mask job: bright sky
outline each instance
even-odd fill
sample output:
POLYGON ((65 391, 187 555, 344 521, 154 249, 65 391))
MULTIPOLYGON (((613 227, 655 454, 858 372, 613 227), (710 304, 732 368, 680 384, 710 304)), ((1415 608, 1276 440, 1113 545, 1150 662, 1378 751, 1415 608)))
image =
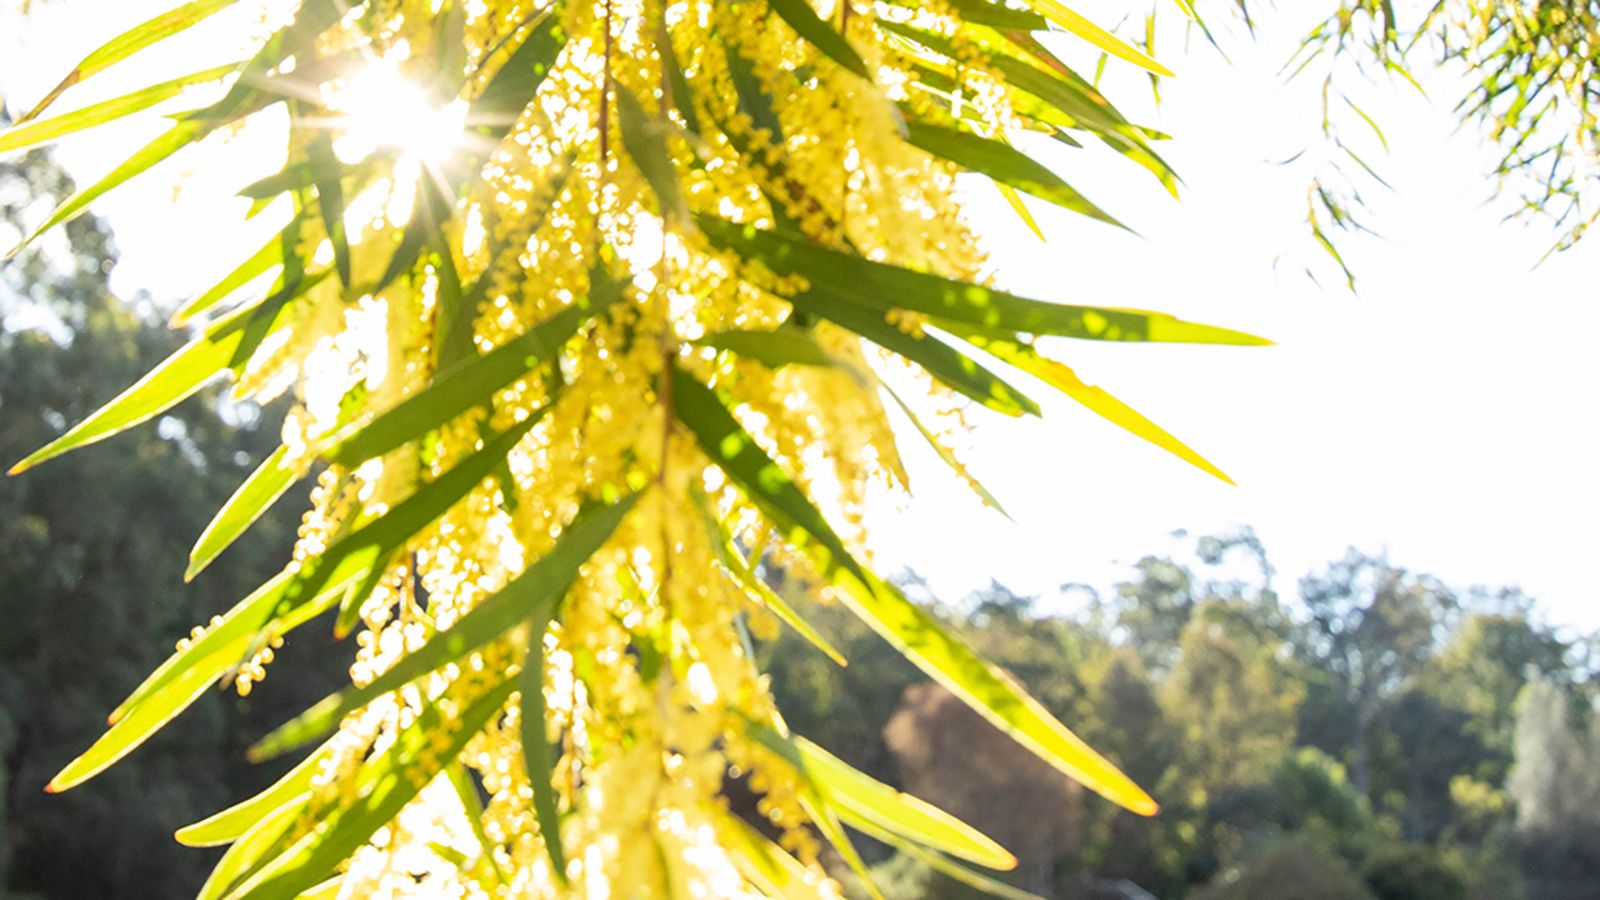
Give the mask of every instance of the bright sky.
MULTIPOLYGON (((1161 151, 1186 180, 1181 203, 1122 161, 1049 144, 1029 148, 1142 236, 1133 236, 1033 203, 1049 243, 1035 239, 987 186, 972 185, 973 212, 1004 286, 1049 300, 1151 308, 1270 336, 1278 346, 1255 349, 1055 343, 1052 352, 1174 433, 1233 476, 1238 487, 1223 485, 1032 384, 1046 418, 1017 422, 981 411, 966 460, 1015 518, 1014 523, 979 506, 909 434, 904 441, 917 499, 879 518, 879 568, 915 567, 951 600, 996 578, 1021 592, 1051 594, 1064 581, 1110 586, 1140 555, 1174 550, 1173 529, 1200 534, 1249 523, 1262 535, 1287 593, 1295 579, 1354 545, 1456 584, 1519 584, 1542 601, 1550 619, 1587 627, 1600 626, 1593 567, 1600 505, 1600 405, 1580 399, 1581 384, 1599 385, 1600 302, 1594 287, 1600 240, 1533 267, 1553 238, 1539 226, 1499 223, 1506 207, 1486 204, 1488 155, 1471 134, 1401 84, 1374 83, 1360 98, 1384 127, 1393 151, 1378 164, 1396 191, 1368 190, 1383 239, 1348 239, 1343 246, 1361 281, 1359 297, 1345 292, 1325 266, 1322 289, 1301 275, 1299 262, 1316 259, 1303 225, 1309 160, 1288 167, 1271 164, 1318 140, 1316 83, 1283 86, 1275 74, 1316 10, 1277 11, 1256 41, 1229 42, 1231 65, 1203 46, 1184 53, 1173 30, 1161 56, 1180 76, 1164 84, 1162 108, 1152 111, 1143 77, 1112 78, 1110 95, 1138 119, 1176 136, 1161 151)), ((241 219, 241 203, 211 201, 278 167, 266 150, 256 171, 193 179, 175 197, 174 186, 189 168, 179 160, 94 207, 113 223, 124 255, 115 284, 172 302, 205 288, 266 232, 220 225, 241 219)), ((0 1, 0 94, 28 106, 80 55, 171 2, 166 0, 61 0, 22 23, 0 1)), ((144 63, 104 77, 109 85, 147 82, 228 58, 218 25, 144 63)), ((100 174, 157 127, 105 129, 61 146, 60 157, 82 182, 100 174)), ((1453 83, 1439 75, 1425 81, 1447 107, 1453 83)), ((1074 4, 1114 22, 1116 2, 1074 4)), ((1384 157, 1370 136, 1362 150, 1384 157)))

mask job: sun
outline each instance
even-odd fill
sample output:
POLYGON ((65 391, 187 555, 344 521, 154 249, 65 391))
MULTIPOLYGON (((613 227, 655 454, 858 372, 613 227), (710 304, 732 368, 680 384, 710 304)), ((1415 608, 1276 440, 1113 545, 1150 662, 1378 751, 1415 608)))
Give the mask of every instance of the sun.
POLYGON ((380 60, 360 70, 328 99, 328 106, 338 116, 334 124, 339 134, 334 147, 341 159, 360 159, 379 149, 395 150, 424 164, 441 164, 459 147, 466 107, 458 102, 441 105, 420 86, 404 77, 393 63, 380 60))

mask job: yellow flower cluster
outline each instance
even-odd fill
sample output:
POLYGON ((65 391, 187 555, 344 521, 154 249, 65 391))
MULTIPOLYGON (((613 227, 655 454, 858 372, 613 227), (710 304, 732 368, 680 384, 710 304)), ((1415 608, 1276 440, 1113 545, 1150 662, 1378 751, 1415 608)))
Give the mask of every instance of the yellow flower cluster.
MULTIPOLYGON (((771 366, 693 343, 717 331, 776 328, 793 314, 787 299, 807 286, 717 249, 665 200, 625 142, 621 93, 637 98, 670 157, 687 211, 763 226, 783 224, 820 243, 916 269, 977 281, 983 259, 953 197, 956 171, 905 142, 897 102, 928 106, 898 87, 914 58, 873 27, 871 4, 821 5, 816 12, 844 31, 876 76, 865 80, 821 54, 760 0, 572 0, 554 5, 507 0, 372 2, 322 37, 322 50, 394 61, 418 83, 440 76, 428 67, 464 51, 465 102, 481 92, 528 24, 556 15, 565 44, 533 102, 496 146, 416 272, 375 290, 406 221, 426 213, 410 198, 449 161, 401 159, 350 205, 366 217, 350 227, 351 288, 327 279, 307 293, 305 316, 264 342, 244 369, 241 389, 294 385, 298 403, 283 429, 291 460, 304 467, 364 410, 393 408, 469 353, 487 353, 601 291, 600 278, 624 282, 619 300, 578 328, 553 359, 423 438, 352 469, 335 465, 320 473, 294 558, 304 562, 433 481, 509 426, 541 416, 500 468, 394 554, 362 603, 353 681, 363 686, 475 608, 549 551, 586 502, 640 492, 640 502, 572 583, 547 629, 521 628, 349 716, 320 753, 313 801, 296 830, 353 798, 362 764, 425 715, 442 717, 420 754, 445 754, 455 716, 532 659, 542 666, 544 734, 555 750, 554 782, 566 871, 554 872, 524 758, 517 698, 415 800, 346 864, 341 897, 760 897, 727 844, 726 779, 746 777, 773 834, 806 873, 792 889, 832 897, 792 763, 746 736, 751 723, 778 723, 767 684, 751 660, 748 632, 769 636, 778 625, 763 603, 721 572, 707 514, 742 547, 806 580, 823 581, 675 423, 665 372, 676 364, 725 395, 741 423, 861 553, 870 492, 907 486, 876 384, 884 372, 952 407, 947 394, 841 328, 814 322, 818 341, 837 366, 771 366), (668 48, 696 90, 676 98, 660 51, 668 48), (456 39, 439 26, 446 6, 461 16, 456 39)), ((1013 124, 1001 83, 973 58, 966 100, 987 129, 1013 124)), ((238 677, 243 693, 272 656, 268 647, 238 677)), ((303 234, 325 263, 333 252, 321 229, 303 234)), ((915 333, 920 320, 901 314, 892 324, 915 333)))

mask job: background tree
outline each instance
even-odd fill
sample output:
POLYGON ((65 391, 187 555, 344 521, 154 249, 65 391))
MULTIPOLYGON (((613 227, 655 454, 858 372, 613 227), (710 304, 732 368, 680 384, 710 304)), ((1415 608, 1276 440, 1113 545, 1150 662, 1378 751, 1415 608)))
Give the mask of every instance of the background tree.
MULTIPOLYGON (((287 651, 301 675, 245 700, 205 696, 190 730, 166 735, 96 793, 51 797, 42 792, 63 757, 78 753, 98 732, 96 720, 162 658, 162 645, 263 576, 293 539, 293 508, 260 524, 262 543, 234 551, 224 568, 182 586, 182 559, 215 507, 275 445, 278 413, 241 406, 219 411, 220 394, 208 391, 166 413, 157 428, 120 441, 137 466, 113 454, 85 454, 30 479, 0 485, 0 780, 0 890, 39 891, 50 897, 133 897, 193 895, 204 879, 207 863, 171 843, 170 832, 225 802, 241 788, 264 787, 277 772, 245 765, 239 755, 254 733, 335 685, 339 667, 321 654, 287 651)), ((14 456, 51 439, 89 412, 94 399, 114 392, 179 346, 148 297, 125 303, 107 285, 116 254, 110 233, 98 219, 83 216, 68 225, 60 242, 31 248, 0 270, 0 454, 14 456)), ((0 234, 21 235, 25 216, 44 199, 70 196, 72 183, 42 152, 0 164, 0 234)))

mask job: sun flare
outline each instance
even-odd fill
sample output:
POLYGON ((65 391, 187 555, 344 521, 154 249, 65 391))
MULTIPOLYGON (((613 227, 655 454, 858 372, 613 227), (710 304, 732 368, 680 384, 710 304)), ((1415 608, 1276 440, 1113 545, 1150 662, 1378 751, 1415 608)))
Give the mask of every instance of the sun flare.
POLYGON ((403 76, 395 66, 385 61, 379 61, 355 74, 328 101, 338 115, 336 126, 340 133, 334 148, 342 160, 361 159, 378 149, 393 149, 424 163, 443 162, 458 147, 465 109, 459 102, 441 106, 419 85, 403 76))

